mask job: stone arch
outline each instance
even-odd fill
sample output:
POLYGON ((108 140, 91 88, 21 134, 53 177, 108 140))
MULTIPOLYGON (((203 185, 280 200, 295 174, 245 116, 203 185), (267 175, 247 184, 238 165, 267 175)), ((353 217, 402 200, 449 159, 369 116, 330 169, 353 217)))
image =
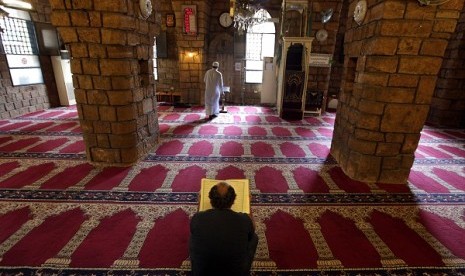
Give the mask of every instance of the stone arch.
POLYGON ((206 61, 209 62, 213 62, 213 60, 217 54, 233 54, 234 52, 234 38, 231 34, 227 33, 220 33, 213 38, 209 45, 208 50, 208 54, 209 60, 206 61))

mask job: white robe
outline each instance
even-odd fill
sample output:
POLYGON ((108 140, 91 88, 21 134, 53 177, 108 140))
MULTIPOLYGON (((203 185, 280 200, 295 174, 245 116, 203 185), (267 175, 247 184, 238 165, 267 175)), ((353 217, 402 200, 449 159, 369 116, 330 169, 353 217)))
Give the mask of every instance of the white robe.
POLYGON ((216 68, 212 68, 206 72, 204 79, 205 85, 206 83, 205 90, 205 108, 206 116, 214 115, 218 115, 220 110, 219 101, 220 97, 223 92, 223 80, 222 75, 216 68))

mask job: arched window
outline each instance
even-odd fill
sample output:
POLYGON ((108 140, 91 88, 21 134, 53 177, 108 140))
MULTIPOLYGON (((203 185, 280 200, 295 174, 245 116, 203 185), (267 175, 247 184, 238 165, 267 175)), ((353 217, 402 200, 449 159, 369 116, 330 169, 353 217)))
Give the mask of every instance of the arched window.
MULTIPOLYGON (((264 57, 274 57, 275 35, 275 24, 269 20, 262 23, 253 25, 252 27, 248 28, 246 36, 246 66, 245 83, 262 83, 263 71, 263 61, 264 57)), ((261 9, 253 17, 271 19, 270 14, 265 10, 261 9)))

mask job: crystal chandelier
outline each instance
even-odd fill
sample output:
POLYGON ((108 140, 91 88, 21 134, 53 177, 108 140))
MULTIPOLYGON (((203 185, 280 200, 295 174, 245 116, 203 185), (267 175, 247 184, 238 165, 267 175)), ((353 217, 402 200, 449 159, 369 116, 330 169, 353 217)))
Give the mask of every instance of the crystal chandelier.
POLYGON ((259 4, 254 1, 248 0, 237 0, 233 1, 231 0, 231 6, 233 13, 234 26, 237 30, 240 36, 245 32, 251 27, 257 24, 260 24, 268 20, 264 13, 259 12, 261 8, 259 4))
POLYGON ((419 5, 440 5, 445 3, 451 0, 419 0, 417 1, 421 4, 419 5))

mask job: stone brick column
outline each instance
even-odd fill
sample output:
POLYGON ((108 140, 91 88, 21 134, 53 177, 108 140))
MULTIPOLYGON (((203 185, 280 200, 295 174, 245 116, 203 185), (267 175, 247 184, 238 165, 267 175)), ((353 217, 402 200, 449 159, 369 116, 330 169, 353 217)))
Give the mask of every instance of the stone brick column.
POLYGON ((436 86, 427 122, 434 125, 453 127, 465 127, 465 93, 462 92, 465 87, 465 73, 464 69, 465 59, 465 41, 463 37, 465 29, 465 8, 459 15, 458 11, 454 16, 460 16, 456 30, 449 42, 436 86))
POLYGON ((354 179, 370 182, 395 183, 406 183, 414 158, 414 153, 418 145, 421 131, 427 116, 432 96, 448 40, 455 29, 458 17, 457 12, 463 8, 463 0, 452 0, 440 6, 419 6, 417 1, 385 0, 387 1, 368 1, 368 13, 360 27, 353 19, 353 12, 357 1, 351 1, 345 39, 345 67, 344 84, 340 99, 337 113, 331 152, 347 175, 354 179))
POLYGON ((159 31, 159 24, 156 20, 155 12, 146 20, 140 18, 139 0, 101 0, 97 1, 87 0, 76 1, 60 0, 50 0, 52 11, 51 19, 70 51, 72 57, 71 64, 78 112, 84 138, 88 160, 97 164, 110 165, 131 165, 146 154, 156 143, 158 138, 158 127, 152 58, 154 37, 159 31))
POLYGON ((182 94, 182 101, 185 103, 202 104, 203 94, 203 79, 206 68, 206 58, 207 36, 209 25, 209 21, 212 3, 211 0, 199 0, 193 1, 173 0, 172 3, 176 19, 176 39, 178 48, 179 62, 179 86, 182 94), (197 33, 194 35, 185 34, 183 31, 184 19, 184 14, 182 10, 182 5, 195 5, 197 12, 196 18, 197 24, 197 33))

